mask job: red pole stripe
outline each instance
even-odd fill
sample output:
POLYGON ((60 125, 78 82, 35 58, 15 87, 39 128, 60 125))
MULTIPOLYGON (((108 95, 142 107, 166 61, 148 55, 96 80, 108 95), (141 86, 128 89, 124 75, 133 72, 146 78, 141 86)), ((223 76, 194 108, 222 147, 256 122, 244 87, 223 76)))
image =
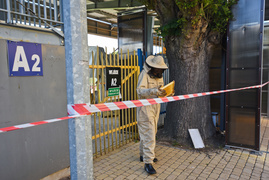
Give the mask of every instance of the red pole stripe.
POLYGON ((157 104, 157 102, 153 99, 147 99, 150 104, 157 104))
POLYGON ((165 97, 161 97, 163 98, 159 98, 164 102, 169 102, 169 100, 165 97))
POLYGON ((70 119, 75 117, 71 116, 69 117, 67 117, 57 118, 61 120, 65 120, 70 119))
POLYGON ((44 121, 41 121, 37 122, 30 123, 28 124, 36 125, 47 124, 49 122, 44 121))
POLYGON ((132 102, 134 103, 136 107, 140 107, 143 106, 142 102, 138 100, 133 100, 132 102))
POLYGON ((81 115, 83 114, 84 115, 90 115, 91 114, 84 106, 88 104, 75 104, 77 105, 72 105, 73 109, 81 115))
POLYGON ((10 127, 2 128, 0 130, 4 132, 11 131, 19 129, 21 129, 13 126, 10 127))
POLYGON ((126 104, 122 102, 114 102, 115 105, 121 109, 125 109, 129 107, 127 106, 126 105, 126 104))
POLYGON ((181 99, 177 96, 173 96, 173 99, 175 100, 179 100, 181 99))
POLYGON ((109 111, 112 109, 110 109, 104 104, 95 104, 95 105, 99 110, 104 111, 109 111))

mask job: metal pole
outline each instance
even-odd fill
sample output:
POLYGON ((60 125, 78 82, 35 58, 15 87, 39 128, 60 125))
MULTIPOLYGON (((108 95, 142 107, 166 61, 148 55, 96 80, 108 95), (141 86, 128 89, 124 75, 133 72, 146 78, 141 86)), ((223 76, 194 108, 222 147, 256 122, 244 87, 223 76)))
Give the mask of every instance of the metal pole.
MULTIPOLYGON (((89 66, 87 35, 86 0, 70 0, 68 1, 62 1, 63 9, 63 19, 64 25, 65 45, 66 66, 67 86, 67 100, 68 104, 79 103, 86 103, 90 102, 89 66)), ((90 116, 87 116, 69 120, 69 139, 70 161, 70 171, 72 180, 86 180, 93 179, 93 170, 92 147, 92 139, 91 120, 90 116)))
POLYGON ((54 21, 58 21, 57 14, 57 0, 54 0, 53 4, 54 2, 54 21))
MULTIPOLYGON (((36 15, 36 7, 35 0, 32 0, 33 6, 33 11, 36 15)), ((36 19, 34 17, 33 21, 34 19, 34 26, 36 26, 36 19)))
MULTIPOLYGON (((269 89, 267 84, 267 119, 269 116, 269 89)), ((268 75, 268 80, 269 78, 269 71, 267 77, 268 75)), ((264 94, 265 94, 265 93, 264 92, 264 94)))
MULTIPOLYGON (((63 2, 62 4, 63 0, 60 0, 59 4, 60 2, 59 7, 60 5, 60 22, 63 22, 63 5, 62 7, 63 2)), ((61 25, 61 29, 63 32, 64 25, 61 25)))
POLYGON ((11 14, 10 5, 10 1, 8 0, 6 0, 7 12, 8 10, 7 17, 7 23, 11 23, 11 14))

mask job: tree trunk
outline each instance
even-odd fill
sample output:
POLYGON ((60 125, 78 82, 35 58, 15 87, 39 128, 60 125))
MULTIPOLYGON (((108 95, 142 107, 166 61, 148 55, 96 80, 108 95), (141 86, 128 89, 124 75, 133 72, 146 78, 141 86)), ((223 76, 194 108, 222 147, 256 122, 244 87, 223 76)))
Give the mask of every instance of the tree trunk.
MULTIPOLYGON (((165 45, 167 50, 167 56, 169 63, 170 81, 175 80, 175 95, 180 95, 204 92, 209 91, 209 62, 212 56, 213 44, 208 42, 208 38, 200 39, 200 43, 198 40, 200 36, 205 37, 199 32, 196 41, 188 40, 184 37, 166 37, 165 45)), ((167 113, 163 131, 162 138, 176 140, 181 143, 185 143, 190 144, 191 140, 189 134, 188 129, 198 129, 203 139, 210 137, 216 132, 211 118, 210 95, 201 97, 177 101, 176 102, 168 103, 167 109, 167 113)), ((195 35, 195 31, 189 34, 195 35)))
MULTIPOLYGON (((165 41, 166 53, 169 63, 170 81, 175 80, 175 95, 180 95, 204 92, 209 91, 209 62, 211 59, 213 52, 213 47, 220 42, 220 38, 219 33, 211 32, 207 20, 200 16, 200 19, 197 19, 198 6, 192 8, 193 11, 184 12, 179 9, 176 3, 180 1, 168 0, 158 0, 150 2, 154 2, 154 8, 158 14, 160 19, 161 25, 167 25, 176 19, 179 19, 183 17, 187 20, 180 30, 180 36, 169 35, 165 36, 165 41)), ((210 96, 204 96, 195 98, 168 103, 165 123, 160 138, 170 140, 174 139, 182 143, 190 143, 191 141, 188 130, 194 128, 198 129, 203 139, 206 139, 212 136, 215 132, 215 130, 211 116, 210 96)))

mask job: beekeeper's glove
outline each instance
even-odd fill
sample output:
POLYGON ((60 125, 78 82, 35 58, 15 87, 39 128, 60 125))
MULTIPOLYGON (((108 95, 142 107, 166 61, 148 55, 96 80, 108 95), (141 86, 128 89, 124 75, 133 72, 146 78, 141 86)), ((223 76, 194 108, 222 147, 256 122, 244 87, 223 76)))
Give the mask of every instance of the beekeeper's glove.
POLYGON ((157 96, 159 97, 163 97, 167 95, 165 94, 167 94, 165 90, 161 89, 160 90, 161 86, 159 86, 157 90, 157 96))

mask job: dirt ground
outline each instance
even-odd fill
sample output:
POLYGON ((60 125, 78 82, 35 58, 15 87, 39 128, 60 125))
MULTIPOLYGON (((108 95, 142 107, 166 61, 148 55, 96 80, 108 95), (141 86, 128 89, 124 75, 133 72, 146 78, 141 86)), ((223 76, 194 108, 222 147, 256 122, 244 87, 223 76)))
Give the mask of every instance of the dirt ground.
POLYGON ((196 149, 195 149, 192 143, 192 142, 179 143, 178 141, 172 140, 162 140, 159 136, 159 139, 157 139, 157 143, 169 146, 177 147, 178 148, 192 150, 200 152, 217 152, 221 150, 225 147, 225 136, 219 132, 216 132, 216 134, 210 138, 203 140, 205 147, 206 148, 196 149))

